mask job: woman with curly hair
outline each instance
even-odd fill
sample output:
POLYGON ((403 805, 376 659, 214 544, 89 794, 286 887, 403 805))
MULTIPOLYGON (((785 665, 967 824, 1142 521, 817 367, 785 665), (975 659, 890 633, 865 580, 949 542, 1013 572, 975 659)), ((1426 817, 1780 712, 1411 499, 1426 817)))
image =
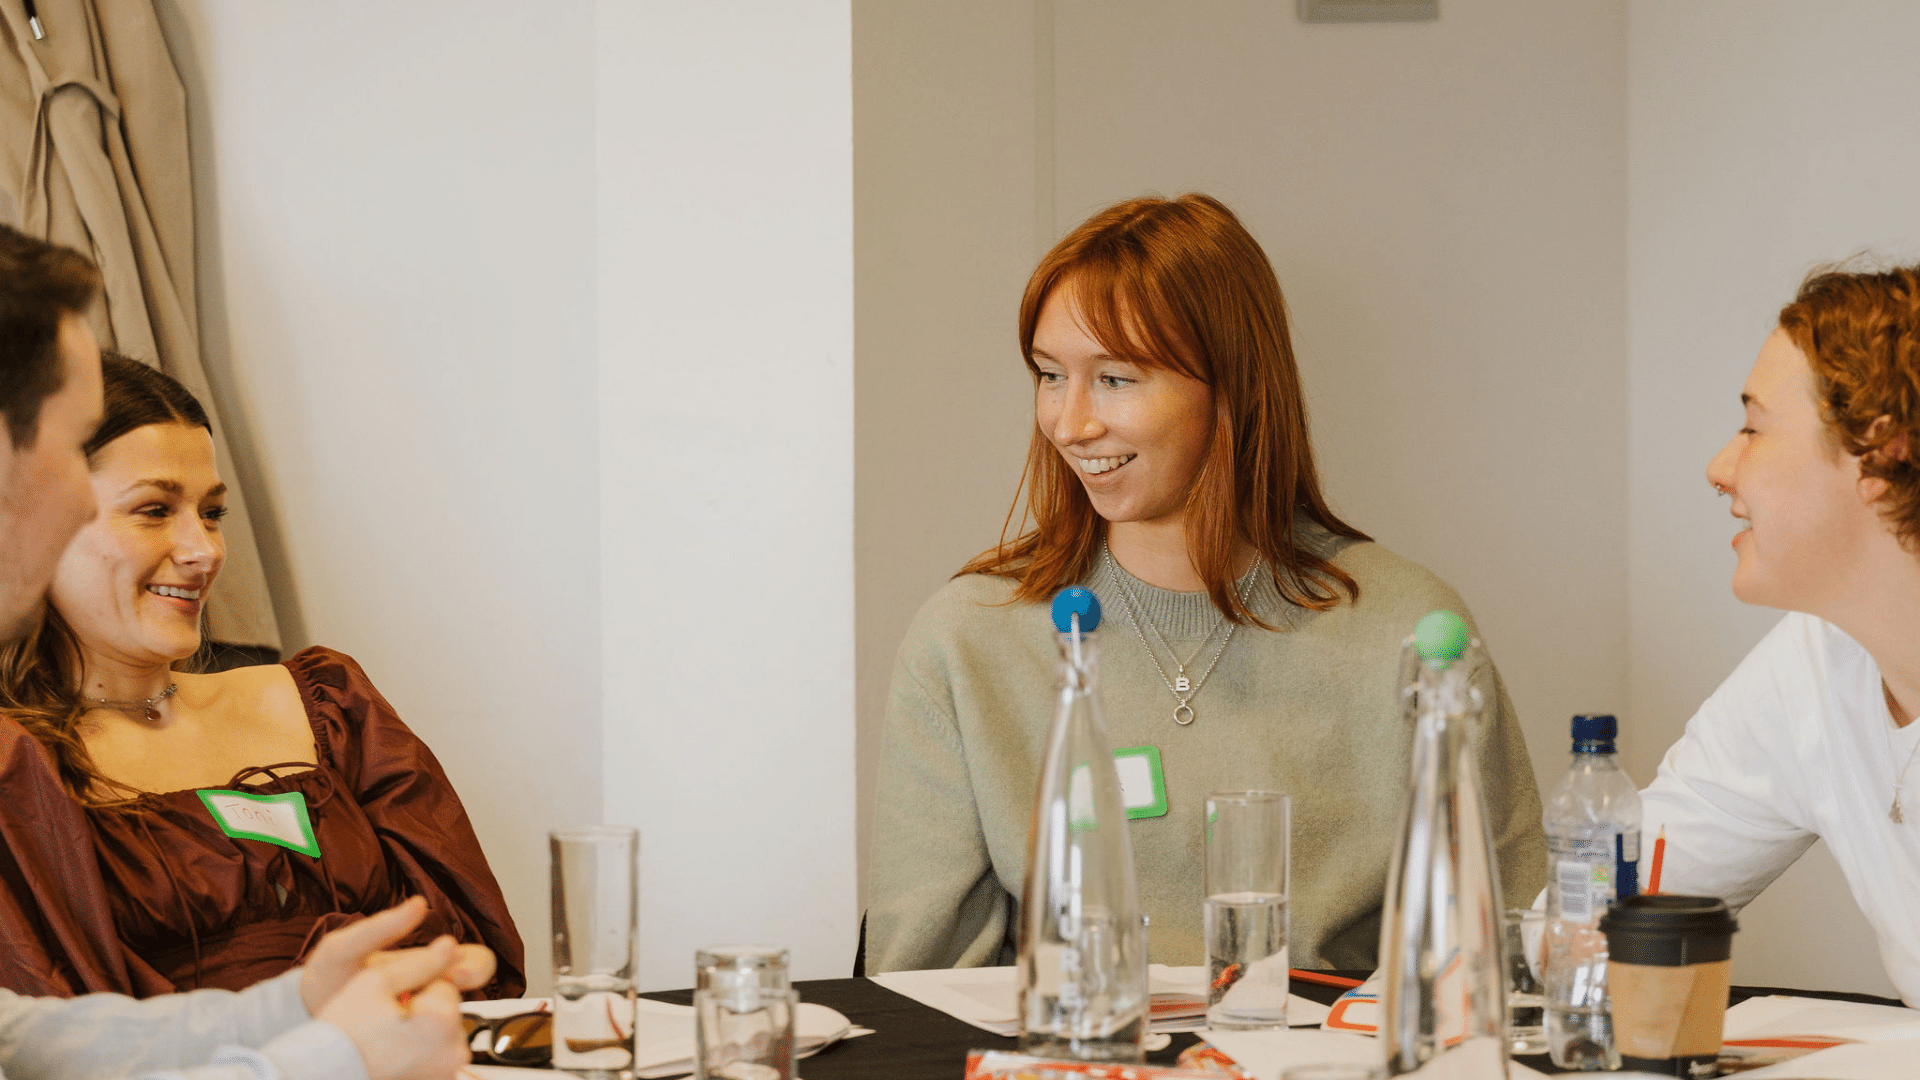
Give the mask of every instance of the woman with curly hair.
POLYGON ((1731 543, 1739 558, 1731 586, 1741 601, 1790 611, 1695 714, 1644 796, 1646 836, 1665 829, 1664 891, 1721 896, 1737 908, 1749 902, 1818 839, 1825 838, 1878 937, 1883 963, 1908 1005, 1920 1006, 1920 787, 1920 666, 1920 265, 1878 272, 1819 271, 1805 282, 1762 347, 1741 395, 1746 423, 1709 464, 1706 477, 1744 525, 1731 543))

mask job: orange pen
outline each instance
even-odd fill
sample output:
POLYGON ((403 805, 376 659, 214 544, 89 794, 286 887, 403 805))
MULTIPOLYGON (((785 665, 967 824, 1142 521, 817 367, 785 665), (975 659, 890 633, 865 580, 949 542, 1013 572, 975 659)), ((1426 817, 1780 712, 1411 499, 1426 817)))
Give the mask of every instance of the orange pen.
POLYGON ((1665 846, 1664 824, 1657 837, 1653 848, 1652 863, 1645 892, 1650 895, 1659 893, 1665 846))

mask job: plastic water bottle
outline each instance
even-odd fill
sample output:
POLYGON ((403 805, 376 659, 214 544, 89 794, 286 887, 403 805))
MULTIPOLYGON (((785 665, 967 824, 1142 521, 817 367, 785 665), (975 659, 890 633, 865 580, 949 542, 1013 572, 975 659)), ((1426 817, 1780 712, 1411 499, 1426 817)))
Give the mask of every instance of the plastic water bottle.
POLYGON ((1458 614, 1443 610, 1426 615, 1403 647, 1401 692, 1404 712, 1415 727, 1410 784, 1384 901, 1380 958, 1383 983, 1380 1032, 1390 1075, 1500 1079, 1508 1074, 1506 975, 1503 957, 1503 906, 1488 818, 1472 746, 1474 728, 1482 726, 1492 692, 1485 655, 1458 614))
POLYGON ((1073 586, 1054 597, 1052 611, 1059 647, 1056 708, 1034 808, 1020 914, 1017 969, 1021 1051, 1045 1057, 1114 1062, 1141 1062, 1149 1008, 1145 926, 1139 909, 1125 806, 1098 698, 1098 600, 1091 591, 1073 586))
POLYGON ((1569 769, 1546 803, 1543 820, 1549 850, 1545 978, 1549 1053, 1557 1067, 1579 1069, 1619 1069, 1606 994, 1606 940, 1596 927, 1613 900, 1637 894, 1642 810, 1636 786, 1614 759, 1617 722, 1613 715, 1581 715, 1572 719, 1573 759, 1569 769))

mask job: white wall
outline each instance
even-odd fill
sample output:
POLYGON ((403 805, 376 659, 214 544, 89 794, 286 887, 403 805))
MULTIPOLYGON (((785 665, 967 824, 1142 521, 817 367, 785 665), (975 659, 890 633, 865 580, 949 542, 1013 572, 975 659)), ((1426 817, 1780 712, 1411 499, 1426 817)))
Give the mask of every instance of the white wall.
POLYGON ((1099 206, 1145 192, 1211 191, 1236 209, 1268 250, 1289 299, 1326 487, 1336 507, 1359 527, 1449 579, 1471 604, 1514 694, 1543 780, 1563 770, 1569 715, 1625 706, 1624 597, 1625 26, 1622 8, 1509 0, 1449 4, 1435 24, 1307 26, 1290 5, 1254 0, 1201 4, 1130 0, 951 5, 873 0, 855 5, 859 255, 859 629, 863 791, 868 791, 892 657, 911 614, 966 558, 994 541, 1011 500, 1031 422, 1030 392, 1013 332, 1019 294, 1040 251, 1099 206))
POLYGON ((897 647, 913 613, 955 570, 997 538, 1021 469, 1031 425, 1031 385, 1020 358, 1014 314, 1033 260, 1054 241, 1051 220, 1036 222, 1036 171, 1052 147, 1036 123, 1036 66, 1050 61, 1050 49, 1036 49, 1036 5, 1033 1, 865 0, 854 7, 856 239, 856 578, 859 676, 859 850, 864 860, 871 831, 872 792, 887 690, 897 647))
POLYGON ((853 189, 850 14, 846 0, 730 5, 597 2, 602 624, 606 817, 642 824, 643 980, 657 986, 688 985, 694 946, 735 939, 769 940, 790 946, 796 978, 848 975, 855 946, 853 651, 853 189))
POLYGON ((1450 581, 1470 606, 1518 707, 1542 786, 1563 771, 1572 713, 1616 710, 1623 704, 1625 400, 1618 365, 1624 342, 1624 16, 1616 5, 1493 0, 1448 4, 1434 23, 1304 25, 1292 6, 1256 0, 1196 5, 1130 0, 1121 4, 1062 2, 1055 19, 1056 202, 1062 231, 1102 205, 1146 191, 1209 190, 1235 208, 1268 251, 1287 297, 1326 490, 1345 519, 1450 581))
MULTIPOLYGON (((1732 522, 1703 479, 1706 462, 1740 423, 1738 393, 1759 346, 1810 267, 1865 251, 1909 262, 1920 256, 1920 215, 1913 193, 1920 171, 1920 134, 1912 104, 1920 98, 1920 69, 1910 54, 1920 35, 1920 6, 1896 0, 1842 4, 1743 0, 1680 4, 1635 0, 1630 9, 1629 300, 1631 713, 1650 736, 1629 747, 1630 767, 1645 782, 1694 709, 1780 614, 1742 605, 1730 594, 1732 522)), ((1819 846, 1745 911, 1735 954, 1735 981, 1892 993, 1868 930, 1824 845, 1819 846)))
POLYGON ((543 5, 534 33, 525 4, 502 0, 287 5, 238 0, 159 0, 171 48, 190 95, 205 354, 243 471, 289 649, 320 642, 353 654, 440 758, 467 806, 525 938, 535 984, 549 981, 545 831, 554 824, 598 820, 601 808, 593 139, 592 10, 583 3, 543 5))
POLYGON ((246 469, 290 648, 318 641, 352 652, 439 755, 464 798, 526 940, 534 986, 549 983, 546 830, 601 819, 642 827, 642 983, 685 986, 695 945, 744 938, 787 943, 799 978, 845 974, 854 949, 852 598, 852 226, 850 32, 846 3, 775 4, 754 11, 668 3, 523 3, 452 0, 297 7, 232 0, 159 0, 192 103, 207 354, 246 469))

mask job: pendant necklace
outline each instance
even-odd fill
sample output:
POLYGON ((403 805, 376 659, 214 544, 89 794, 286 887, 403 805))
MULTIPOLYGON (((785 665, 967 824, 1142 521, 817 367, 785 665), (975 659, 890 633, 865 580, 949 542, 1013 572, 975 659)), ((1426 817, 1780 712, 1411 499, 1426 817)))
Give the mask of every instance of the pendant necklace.
MULTIPOLYGON (((1889 812, 1889 820, 1896 824, 1905 824, 1902 803, 1905 777, 1914 765, 1916 755, 1920 755, 1920 742, 1916 742, 1905 763, 1896 775, 1891 806, 1889 812)), ((1887 698, 1890 718, 1897 715, 1890 691, 1883 682, 1883 693, 1887 698)), ((1893 748, 1891 732, 1888 736, 1890 752, 1893 748)))
POLYGON ((119 701, 100 698, 89 699, 98 707, 110 708, 126 712, 139 710, 147 721, 156 721, 160 719, 157 706, 175 694, 178 688, 177 683, 170 683, 162 692, 150 698, 127 701, 119 701))
MULTIPOLYGON (((1120 568, 1103 538, 1102 554, 1123 595, 1125 613, 1136 635, 1176 702, 1172 717, 1177 725, 1184 727, 1193 724, 1197 716, 1189 702, 1200 690, 1238 629, 1238 623, 1229 621, 1222 614, 1216 618, 1228 628, 1204 670, 1194 679, 1188 679, 1187 670, 1219 629, 1211 630, 1184 663, 1136 597, 1127 581, 1128 574, 1120 568), (1169 677, 1156 651, 1142 630, 1143 621, 1176 664, 1176 676, 1169 677)), ((1242 606, 1246 605, 1261 562, 1257 558, 1239 583, 1238 593, 1242 606)))

